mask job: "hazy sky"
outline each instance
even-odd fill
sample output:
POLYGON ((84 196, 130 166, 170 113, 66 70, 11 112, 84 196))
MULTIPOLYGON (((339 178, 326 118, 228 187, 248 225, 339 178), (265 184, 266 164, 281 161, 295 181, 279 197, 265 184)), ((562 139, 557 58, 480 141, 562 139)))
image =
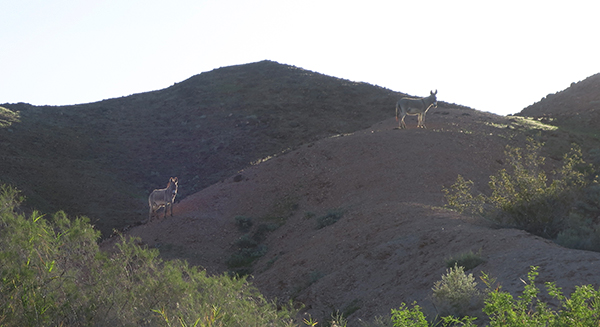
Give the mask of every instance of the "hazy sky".
POLYGON ((500 114, 515 113, 545 96, 567 88, 570 84, 600 72, 600 1, 448 1, 310 0, 296 1, 162 0, 19 0, 0 2, 0 103, 26 102, 37 105, 61 105, 91 102, 164 88, 200 73, 221 67, 259 61, 267 59, 354 81, 369 83, 417 96, 427 96, 430 90, 438 89, 438 99, 500 114))

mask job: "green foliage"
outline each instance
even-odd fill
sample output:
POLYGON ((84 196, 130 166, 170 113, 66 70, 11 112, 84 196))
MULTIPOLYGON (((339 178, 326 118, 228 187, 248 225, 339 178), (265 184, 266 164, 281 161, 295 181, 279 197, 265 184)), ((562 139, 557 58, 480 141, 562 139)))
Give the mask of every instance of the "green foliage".
POLYGON ((0 128, 7 127, 8 127, 14 123, 16 123, 20 121, 20 116, 19 112, 15 112, 10 110, 10 109, 3 107, 0 106, 0 128))
POLYGON ((324 326, 327 327, 346 327, 347 325, 347 321, 343 314, 342 314, 338 311, 334 312, 336 313, 332 313, 330 318, 326 320, 324 326))
POLYGON ((576 204, 570 213, 564 229, 557 235, 556 242, 560 245, 571 248, 596 251, 600 252, 600 226, 598 225, 596 217, 600 216, 600 185, 594 185, 585 188, 582 196, 578 198, 576 204))
POLYGON ((27 217, 14 211, 19 201, 15 189, 3 186, 0 192, 0 326, 81 326, 85 325, 108 326, 154 326, 179 324, 183 326, 287 326, 291 324, 294 313, 287 304, 280 308, 268 301, 251 285, 243 278, 231 278, 225 275, 209 277, 206 272, 181 261, 164 261, 158 258, 158 251, 141 248, 135 238, 123 239, 118 243, 116 253, 111 255, 99 251, 97 243, 100 234, 91 226, 86 218, 68 219, 65 213, 59 212, 48 219, 34 212, 27 217))
POLYGON ((531 267, 525 287, 522 295, 515 299, 508 292, 502 292, 499 288, 489 293, 484 310, 489 317, 491 326, 598 326, 598 320, 600 316, 600 291, 596 291, 592 286, 577 286, 570 299, 564 296, 559 288, 554 283, 546 282, 546 287, 550 296, 559 302, 559 311, 552 310, 548 304, 539 300, 538 296, 540 292, 534 282, 538 274, 537 267, 531 267))
POLYGON ((440 315, 444 316, 449 315, 460 317, 464 316, 470 311, 477 308, 481 304, 482 294, 477 288, 477 284, 472 274, 466 274, 463 267, 455 264, 455 266, 447 270, 445 275, 442 275, 442 279, 434 284, 433 291, 433 301, 440 315))
POLYGON ((546 238, 555 238, 563 230, 569 226, 569 215, 578 198, 582 196, 586 186, 590 185, 591 166, 583 161, 581 149, 575 145, 569 153, 564 155, 562 165, 558 170, 552 172, 553 180, 549 180, 543 167, 545 158, 539 155, 543 145, 529 138, 525 150, 508 146, 505 152, 508 169, 502 169, 490 177, 489 186, 491 190, 491 196, 486 196, 482 194, 473 195, 472 188, 473 183, 459 175, 455 184, 449 189, 443 189, 449 207, 460 211, 479 215, 503 226, 515 227, 546 238))
MULTIPOLYGON (((560 288, 550 281, 546 283, 546 290, 558 305, 555 311, 549 304, 539 299, 540 290, 535 284, 535 280, 538 275, 537 267, 531 267, 522 294, 515 299, 510 293, 502 291, 500 286, 494 287, 495 280, 491 279, 488 275, 483 274, 482 278, 488 289, 483 310, 487 317, 490 327, 515 327, 538 326, 559 327, 582 326, 598 326, 600 315, 600 290, 595 290, 591 285, 577 286, 574 292, 568 297, 563 294, 560 288)), ((403 302, 399 309, 392 309, 392 319, 395 327, 406 326, 431 326, 415 301, 411 310, 403 302)), ((460 318, 452 316, 444 316, 436 326, 440 324, 444 326, 475 326, 476 318, 467 316, 460 318)))
POLYGON ((442 190, 445 195, 445 198, 448 203, 447 207, 454 209, 461 213, 465 212, 471 214, 482 214, 485 201, 485 197, 481 194, 473 196, 472 192, 473 182, 469 180, 466 180, 459 174, 456 181, 449 189, 443 188, 442 190))
POLYGON ((391 309, 392 317, 392 322, 394 323, 394 327, 428 327, 429 325, 425 316, 421 310, 420 306, 418 306, 415 301, 412 305, 412 309, 407 307, 405 303, 401 303, 399 309, 391 309))

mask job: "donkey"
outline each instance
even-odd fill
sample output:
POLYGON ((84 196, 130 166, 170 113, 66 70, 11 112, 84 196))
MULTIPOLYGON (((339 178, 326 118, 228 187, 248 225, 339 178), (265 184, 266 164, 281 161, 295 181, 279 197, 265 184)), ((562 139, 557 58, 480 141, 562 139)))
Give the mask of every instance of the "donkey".
POLYGON ((178 186, 178 177, 171 177, 168 184, 166 188, 162 189, 155 189, 149 196, 149 206, 150 208, 148 221, 150 221, 152 214, 162 207, 165 207, 164 214, 164 218, 166 218, 168 206, 170 206, 171 210, 171 218, 173 215, 173 205, 175 198, 177 194, 178 186))
POLYGON ((401 120, 399 124, 399 129, 406 128, 406 125, 404 119, 406 115, 418 115, 418 121, 417 128, 427 128, 424 124, 425 116, 428 110, 432 107, 437 109, 437 98, 436 100, 437 89, 435 92, 431 91, 429 96, 424 98, 410 98, 404 97, 399 100, 396 105, 396 121, 398 121, 399 112, 399 108, 400 110, 401 120))

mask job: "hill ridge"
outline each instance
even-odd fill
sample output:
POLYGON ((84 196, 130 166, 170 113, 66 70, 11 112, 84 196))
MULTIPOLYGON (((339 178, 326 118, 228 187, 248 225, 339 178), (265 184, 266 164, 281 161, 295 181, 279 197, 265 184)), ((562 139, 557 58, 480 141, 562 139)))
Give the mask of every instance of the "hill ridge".
POLYGON ((45 212, 64 210, 73 215, 88 215, 106 237, 115 229, 142 222, 147 213, 145 196, 153 189, 163 187, 170 176, 178 176, 182 184, 180 196, 184 197, 227 177, 257 160, 299 145, 336 134, 352 132, 393 115, 393 106, 400 93, 363 83, 357 83, 269 61, 255 63, 221 68, 195 75, 184 81, 161 90, 147 92, 85 104, 62 106, 34 106, 23 103, 1 105, 20 114, 21 120, 10 127, 0 129, 0 151, 12 154, 0 163, 0 168, 4 173, 0 181, 11 184, 22 190, 29 200, 27 205, 45 212))

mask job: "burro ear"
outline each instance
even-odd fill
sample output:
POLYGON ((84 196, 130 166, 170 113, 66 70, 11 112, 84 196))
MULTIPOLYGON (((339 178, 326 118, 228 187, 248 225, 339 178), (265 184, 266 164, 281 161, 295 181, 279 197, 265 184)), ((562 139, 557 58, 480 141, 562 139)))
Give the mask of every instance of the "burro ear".
POLYGON ((431 95, 436 95, 437 93, 437 88, 435 92, 431 91, 430 92, 431 95))

